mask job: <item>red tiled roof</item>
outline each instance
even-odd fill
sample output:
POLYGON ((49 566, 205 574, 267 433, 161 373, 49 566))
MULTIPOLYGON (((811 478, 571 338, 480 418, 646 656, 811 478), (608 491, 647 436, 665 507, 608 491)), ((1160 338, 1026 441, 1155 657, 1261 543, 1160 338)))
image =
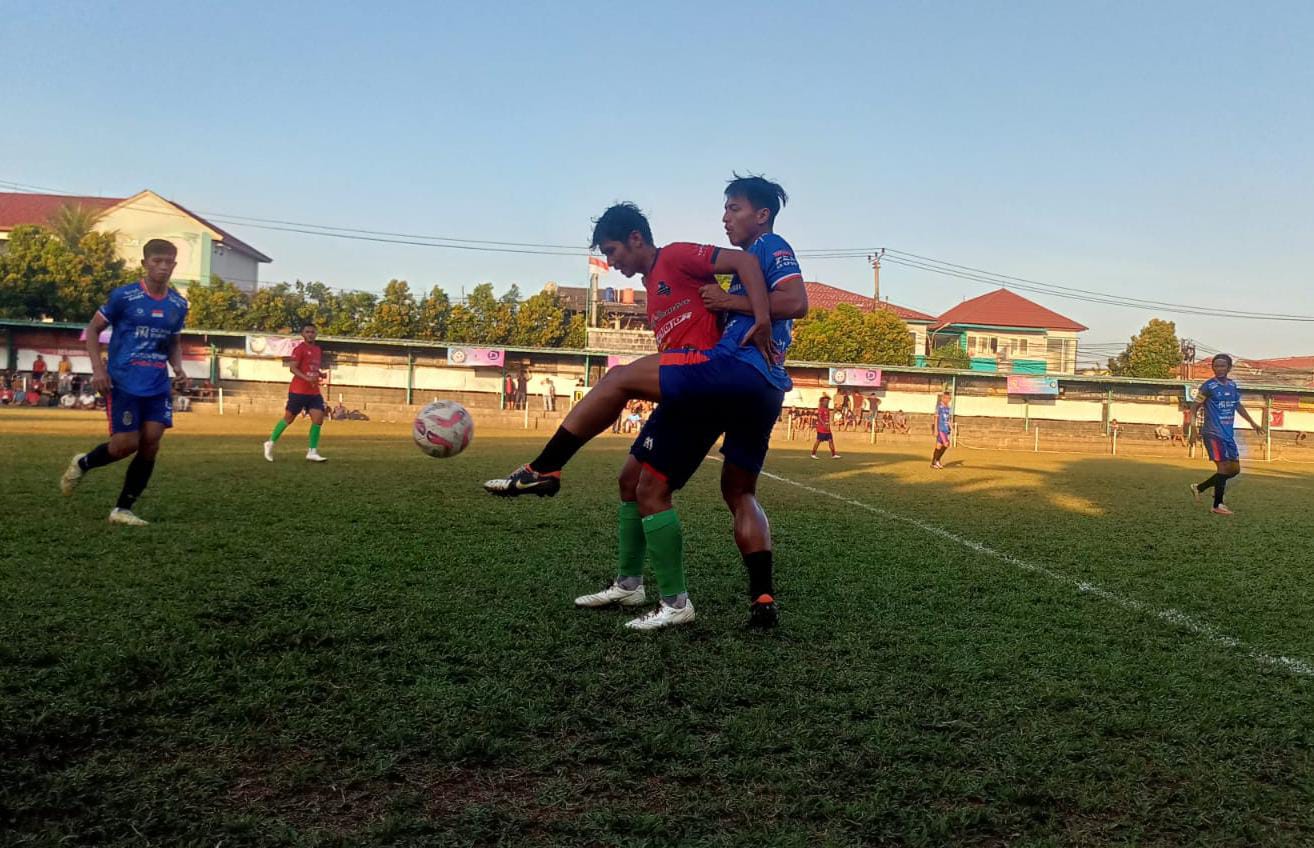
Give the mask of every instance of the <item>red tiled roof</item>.
POLYGON ((79 205, 92 210, 103 211, 121 202, 123 198, 114 198, 15 193, 0 193, 0 230, 10 230, 17 226, 29 224, 45 225, 54 214, 63 206, 67 204, 79 205))
POLYGON ((968 324, 999 327, 1037 328, 1054 330, 1085 331, 1087 327, 1008 290, 1001 288, 986 294, 964 301, 940 315, 936 322, 938 327, 960 324, 968 324))
MULTIPOLYGON (((816 282, 805 282, 805 286, 810 310, 831 310, 841 304, 850 304, 863 311, 872 311, 876 304, 875 299, 829 285, 816 282)), ((929 323, 935 320, 934 316, 884 301, 880 301, 879 308, 893 312, 905 322, 929 323)))
MULTIPOLYGON (((27 224, 45 225, 58 209, 67 204, 75 204, 103 212, 130 199, 97 197, 16 193, 0 193, 0 230, 10 230, 17 226, 27 224)), ((271 258, 214 224, 176 203, 165 199, 169 203, 204 226, 218 233, 220 243, 247 254, 260 261, 271 262, 271 258)))

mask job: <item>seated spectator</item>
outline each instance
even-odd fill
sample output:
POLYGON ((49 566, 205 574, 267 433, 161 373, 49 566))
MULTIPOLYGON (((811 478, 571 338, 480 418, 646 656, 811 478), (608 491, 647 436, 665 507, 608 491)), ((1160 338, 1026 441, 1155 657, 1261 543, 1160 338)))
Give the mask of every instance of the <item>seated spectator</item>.
POLYGON ((334 420, 346 420, 349 413, 340 399, 334 408, 333 408, 331 416, 334 420))
POLYGON ((1156 440, 1172 440, 1172 434, 1168 426, 1161 424, 1154 428, 1154 433, 1156 440))
POLYGON ((892 426, 896 432, 909 433, 909 425, 906 416, 902 410, 899 410, 894 413, 892 420, 892 426))

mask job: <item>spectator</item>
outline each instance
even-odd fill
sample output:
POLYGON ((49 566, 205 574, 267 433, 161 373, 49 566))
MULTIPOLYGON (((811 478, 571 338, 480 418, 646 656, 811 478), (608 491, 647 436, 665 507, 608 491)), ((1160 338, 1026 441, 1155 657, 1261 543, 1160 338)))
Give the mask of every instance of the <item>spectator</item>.
POLYGON ((65 375, 71 375, 73 370, 71 361, 67 354, 62 354, 58 366, 58 373, 61 377, 65 375))
POLYGON ((1156 440, 1170 440, 1174 437, 1168 426, 1161 424, 1154 427, 1154 433, 1156 440))
POLYGON ((504 409, 513 409, 515 406, 515 399, 516 387, 515 380, 509 372, 505 374, 503 389, 503 405, 504 409))
POLYGON ((526 369, 521 368, 518 373, 515 385, 515 409, 525 409, 527 405, 527 397, 528 375, 526 369))
POLYGON ((543 399, 545 411, 551 412, 555 411, 555 386, 553 380, 549 377, 545 377, 542 382, 543 399))
POLYGON ((335 420, 346 420, 348 416, 348 412, 340 398, 338 402, 332 411, 332 418, 335 420))
POLYGON ((37 354, 32 367, 32 373, 35 380, 39 382, 43 379, 47 369, 47 364, 41 354, 37 354))
POLYGON ((903 433, 909 433, 909 425, 906 416, 902 410, 898 410, 893 414, 892 424, 895 431, 903 433))
POLYGON ((1188 445, 1180 428, 1174 426, 1169 428, 1170 430, 1170 440, 1173 445, 1180 443, 1184 448, 1188 445))

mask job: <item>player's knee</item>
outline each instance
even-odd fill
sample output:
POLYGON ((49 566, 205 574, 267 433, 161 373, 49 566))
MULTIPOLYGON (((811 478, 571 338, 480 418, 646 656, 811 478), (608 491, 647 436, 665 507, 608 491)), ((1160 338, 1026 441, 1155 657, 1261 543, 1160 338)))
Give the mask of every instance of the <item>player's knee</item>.
POLYGON ((641 466, 626 463, 617 478, 620 500, 626 502, 632 502, 637 501, 637 493, 641 470, 641 466))
POLYGON ((670 509, 672 504, 671 497, 671 490, 666 480, 652 473, 645 471, 639 478, 636 493, 641 515, 646 516, 653 515, 670 509))

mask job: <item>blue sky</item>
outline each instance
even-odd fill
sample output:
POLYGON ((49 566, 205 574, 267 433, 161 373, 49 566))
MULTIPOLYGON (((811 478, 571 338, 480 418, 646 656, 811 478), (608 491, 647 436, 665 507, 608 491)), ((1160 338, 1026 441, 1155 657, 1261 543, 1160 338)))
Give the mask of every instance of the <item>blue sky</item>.
MULTIPOLYGON (((720 188, 732 170, 761 172, 784 183, 792 198, 777 227, 799 250, 885 246, 998 272, 1118 295, 1314 316, 1314 57, 1314 6, 1307 4, 1112 3, 494 4, 229 3, 218 5, 7 1, 0 36, 5 119, 0 122, 0 180, 117 197, 148 187, 197 211, 476 239, 585 244, 593 217, 615 199, 634 199, 650 213, 657 239, 720 241, 720 188)), ((318 279, 337 286, 378 290, 393 277, 458 293, 483 280, 536 292, 546 280, 582 283, 584 260, 363 243, 232 226, 234 232, 275 258, 263 279, 318 279)), ((1122 341, 1157 313, 1207 346, 1251 356, 1314 353, 1309 324, 1182 316, 1028 295, 1092 327, 1082 340, 1092 346, 1122 341)), ((894 302, 935 313, 989 286, 886 264, 881 289, 894 302)), ((806 276, 868 294, 871 270, 862 259, 805 261, 806 276)))

